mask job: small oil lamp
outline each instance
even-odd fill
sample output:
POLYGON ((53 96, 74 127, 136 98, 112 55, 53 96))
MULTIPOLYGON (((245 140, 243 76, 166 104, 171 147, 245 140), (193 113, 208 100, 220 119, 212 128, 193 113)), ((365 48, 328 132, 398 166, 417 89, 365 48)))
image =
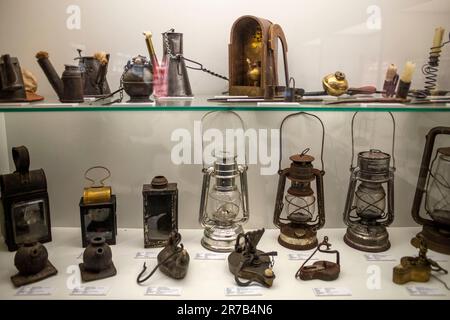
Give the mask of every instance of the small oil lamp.
POLYGON ((142 194, 143 192, 144 210, 144 243, 146 248, 153 247, 161 247, 167 245, 172 234, 174 232, 178 229, 178 194, 177 183, 168 183, 168 180, 163 176, 157 176, 152 179, 151 184, 144 184, 142 194))
POLYGON ((88 169, 85 173, 85 179, 92 182, 92 186, 84 188, 83 195, 79 201, 82 236, 82 244, 83 248, 88 246, 93 238, 102 237, 105 239, 106 243, 112 245, 116 244, 117 227, 116 214, 116 196, 112 192, 112 187, 104 185, 104 181, 111 176, 110 170, 102 166, 95 166, 88 169), (95 169, 105 170, 106 176, 97 182, 96 180, 88 176, 89 172, 95 169))
POLYGON ((351 173, 349 187, 344 212, 344 222, 348 227, 344 239, 345 243, 351 247, 361 251, 374 252, 380 252, 388 250, 390 247, 389 237, 386 227, 390 225, 394 219, 394 181, 395 163, 394 152, 395 130, 395 121, 393 115, 389 112, 393 122, 392 161, 394 166, 390 167, 391 156, 387 153, 374 149, 367 151, 363 151, 358 154, 357 166, 353 166, 354 150, 354 143, 353 128, 356 112, 352 119, 352 161, 350 169, 351 173))
POLYGON ((14 251, 27 242, 38 242, 43 243, 51 241, 51 230, 49 202, 46 177, 43 169, 33 170, 29 171, 30 161, 28 149, 24 146, 12 148, 12 154, 16 169, 15 173, 0 175, 0 190, 4 213, 2 227, 4 227, 3 234, 9 251, 14 251))
MULTIPOLYGON (((418 238, 423 237, 427 244, 429 249, 446 254, 450 254, 450 147, 443 147, 437 148, 432 161, 435 140, 437 135, 450 135, 450 127, 435 127, 428 132, 422 159, 412 210, 412 215, 415 221, 423 226, 423 230, 419 233, 418 238), (425 193, 425 198, 424 209, 429 218, 425 218, 420 215, 422 199, 425 193)), ((419 249, 420 243, 414 238, 411 243, 419 249)))
POLYGON ((283 246, 295 250, 307 250, 317 247, 318 243, 316 231, 324 226, 325 220, 324 200, 323 177, 325 173, 323 164, 324 128, 322 121, 317 116, 304 112, 300 112, 289 115, 283 119, 280 129, 280 145, 279 180, 273 222, 280 230, 280 235, 277 241, 283 246), (312 164, 314 157, 308 155, 309 147, 300 153, 289 157, 292 162, 290 167, 285 169, 281 169, 282 151, 282 129, 285 122, 288 118, 298 115, 304 115, 314 117, 320 122, 323 131, 322 138, 321 158, 322 170, 315 169, 312 164), (285 195, 285 191, 286 179, 292 182, 285 195), (316 186, 317 198, 311 185, 314 180, 316 182, 316 186), (285 208, 285 215, 281 214, 285 208))
MULTIPOLYGON (((215 152, 215 162, 207 168, 203 162, 203 180, 199 214, 199 222, 204 229, 204 235, 201 242, 206 249, 218 252, 229 252, 233 251, 236 240, 239 234, 243 233, 242 225, 249 220, 248 203, 247 168, 247 159, 244 164, 237 164, 237 155, 224 151, 215 152), (211 184, 211 179, 215 180, 211 184)), ((244 129, 243 121, 235 112, 228 112, 237 117, 244 129)), ((208 115, 217 112, 210 112, 203 117, 202 123, 208 115)))

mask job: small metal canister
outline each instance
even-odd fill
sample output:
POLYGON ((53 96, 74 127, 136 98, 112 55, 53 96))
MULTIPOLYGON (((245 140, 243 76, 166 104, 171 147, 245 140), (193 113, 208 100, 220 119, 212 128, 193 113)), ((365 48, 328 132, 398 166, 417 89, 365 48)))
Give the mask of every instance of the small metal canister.
POLYGON ((64 87, 63 92, 63 97, 61 98, 61 102, 84 102, 84 85, 82 76, 82 72, 78 66, 69 65, 65 65, 65 69, 62 75, 61 79, 63 83, 64 87))

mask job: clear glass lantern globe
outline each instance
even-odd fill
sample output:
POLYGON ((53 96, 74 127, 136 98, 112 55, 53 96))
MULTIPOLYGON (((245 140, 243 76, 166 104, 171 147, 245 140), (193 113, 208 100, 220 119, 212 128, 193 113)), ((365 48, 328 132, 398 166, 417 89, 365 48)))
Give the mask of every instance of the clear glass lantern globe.
POLYGON ((375 183, 362 181, 359 185, 355 193, 356 199, 355 203, 357 215, 362 218, 371 220, 380 218, 383 214, 385 210, 386 204, 386 194, 384 189, 381 183, 375 183))
POLYGON ((430 178, 430 184, 427 192, 427 196, 426 200, 427 210, 434 221, 447 225, 450 225, 450 148, 445 148, 438 150, 438 154, 436 168, 429 178, 430 178))
POLYGON ((215 185, 209 193, 208 197, 207 210, 208 216, 218 223, 226 224, 229 223, 237 217, 240 211, 241 198, 241 194, 237 188, 232 188, 234 189, 225 191, 223 190, 219 190, 215 185))
POLYGON ((312 220, 315 210, 315 205, 316 199, 314 195, 306 196, 296 196, 289 194, 285 195, 286 206, 285 204, 287 218, 291 221, 295 223, 304 223, 312 220))

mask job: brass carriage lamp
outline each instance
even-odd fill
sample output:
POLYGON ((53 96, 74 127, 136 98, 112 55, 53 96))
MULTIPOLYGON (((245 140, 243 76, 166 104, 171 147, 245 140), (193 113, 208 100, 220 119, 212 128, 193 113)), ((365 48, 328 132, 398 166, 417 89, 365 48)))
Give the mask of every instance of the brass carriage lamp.
MULTIPOLYGON (((429 249, 446 254, 450 254, 450 147, 438 147, 432 159, 436 136, 441 135, 450 135, 450 127, 435 127, 428 132, 422 159, 412 210, 412 215, 415 221, 423 226, 423 230, 419 233, 418 238, 423 237, 427 244, 429 249), (425 197, 424 209, 429 218, 425 218, 420 215, 423 193, 425 197)), ((421 244, 413 239, 412 244, 419 248, 421 244)))
POLYGON ((274 213, 274 223, 280 230, 280 234, 278 240, 281 245, 290 249, 297 250, 308 250, 318 246, 317 234, 317 230, 323 227, 325 222, 323 177, 325 173, 323 163, 324 127, 322 121, 317 116, 303 112, 289 115, 283 119, 280 129, 280 146, 279 179, 278 188, 274 213), (282 129, 285 122, 288 118, 298 115, 305 115, 314 117, 320 122, 323 131, 322 138, 321 159, 322 169, 320 170, 313 167, 314 156, 308 155, 309 147, 300 153, 290 157, 291 163, 290 167, 285 169, 281 169, 282 151, 282 129), (285 195, 286 178, 291 184, 285 195), (316 195, 311 185, 312 181, 316 181, 316 195), (283 208, 285 212, 283 215, 283 208))
POLYGON ((380 252, 388 250, 390 247, 389 236, 386 227, 390 225, 394 219, 394 181, 395 163, 394 152, 395 130, 395 121, 393 115, 389 112, 393 122, 393 132, 392 155, 375 149, 359 152, 357 160, 357 166, 353 166, 354 150, 354 144, 353 127, 355 118, 357 113, 354 114, 352 120, 352 161, 350 169, 351 173, 349 187, 344 212, 344 222, 348 227, 344 239, 345 243, 351 247, 361 251, 374 252, 380 252), (390 166, 392 157, 393 167, 390 166))
POLYGON ((47 189, 47 183, 46 176, 43 169, 29 170, 30 160, 28 149, 24 146, 20 146, 12 148, 12 154, 16 170, 15 172, 0 176, 0 183, 1 201, 3 206, 2 225, 2 233, 9 251, 14 251, 26 243, 31 242, 37 242, 44 243, 52 240, 51 231, 49 199, 47 189))
MULTIPOLYGON (((229 252, 233 251, 236 240, 239 234, 243 233, 242 225, 249 219, 248 202, 247 169, 247 159, 244 164, 237 164, 237 155, 224 151, 219 151, 214 154, 216 159, 212 165, 207 168, 203 163, 203 180, 199 216, 199 222, 204 229, 204 235, 201 242, 203 246, 207 249, 218 252, 229 252)), ((234 115, 243 123, 242 119, 236 113, 230 112, 234 115)), ((202 122, 209 115, 216 112, 212 112, 207 114, 203 117, 202 122)))
POLYGON ((117 227, 116 208, 116 197, 112 192, 111 186, 105 186, 104 181, 109 178, 111 174, 108 168, 101 166, 95 166, 88 169, 85 173, 85 178, 92 183, 92 185, 84 188, 83 195, 79 201, 82 236, 82 246, 87 247, 93 238, 102 237, 104 238, 107 244, 112 245, 116 244, 117 227), (98 181, 89 176, 89 173, 94 170, 103 170, 107 175, 98 181))

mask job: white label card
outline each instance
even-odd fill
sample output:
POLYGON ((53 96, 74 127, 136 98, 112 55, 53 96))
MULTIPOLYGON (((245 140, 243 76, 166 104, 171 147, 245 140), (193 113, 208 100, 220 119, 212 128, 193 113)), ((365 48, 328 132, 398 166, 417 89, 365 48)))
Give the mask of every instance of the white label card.
POLYGON ((157 258, 158 252, 146 251, 140 251, 142 252, 137 252, 135 256, 135 259, 153 259, 157 258))
POLYGON ((34 286, 21 286, 17 291, 15 295, 18 296, 32 296, 51 295, 53 290, 53 288, 52 287, 34 286))
MULTIPOLYGON (((288 259, 291 260, 295 261, 302 260, 306 260, 311 256, 312 252, 303 252, 299 253, 289 253, 288 255, 288 259)), ((310 260, 311 261, 318 260, 318 257, 313 256, 310 260)))
POLYGON ((226 253, 222 253, 206 252, 202 252, 200 253, 196 253, 195 258, 197 260, 225 260, 225 258, 229 255, 226 253))
POLYGON ((80 296, 106 296, 109 290, 109 287, 101 286, 80 286, 82 287, 77 287, 72 290, 71 295, 80 296))
POLYGON ((227 287, 225 290, 225 295, 228 296, 260 296, 264 293, 262 293, 262 288, 257 286, 240 287, 234 286, 236 287, 227 287))
POLYGON ((446 294, 439 288, 428 287, 422 286, 407 286, 406 288, 411 296, 443 296, 446 294))
POLYGON ((258 102, 257 105, 260 106, 300 106, 300 104, 296 102, 258 102))
POLYGON ((396 261, 400 259, 397 259, 393 256, 390 254, 374 253, 370 253, 372 254, 364 254, 365 257, 367 261, 377 262, 378 261, 396 261))
POLYGON ((326 287, 322 288, 313 288, 313 291, 315 295, 319 297, 322 296, 352 296, 352 292, 349 288, 343 287, 326 287))
POLYGON ((146 291, 145 295, 156 296, 180 296, 182 292, 182 289, 178 287, 166 287, 161 286, 157 287, 148 287, 146 291))

